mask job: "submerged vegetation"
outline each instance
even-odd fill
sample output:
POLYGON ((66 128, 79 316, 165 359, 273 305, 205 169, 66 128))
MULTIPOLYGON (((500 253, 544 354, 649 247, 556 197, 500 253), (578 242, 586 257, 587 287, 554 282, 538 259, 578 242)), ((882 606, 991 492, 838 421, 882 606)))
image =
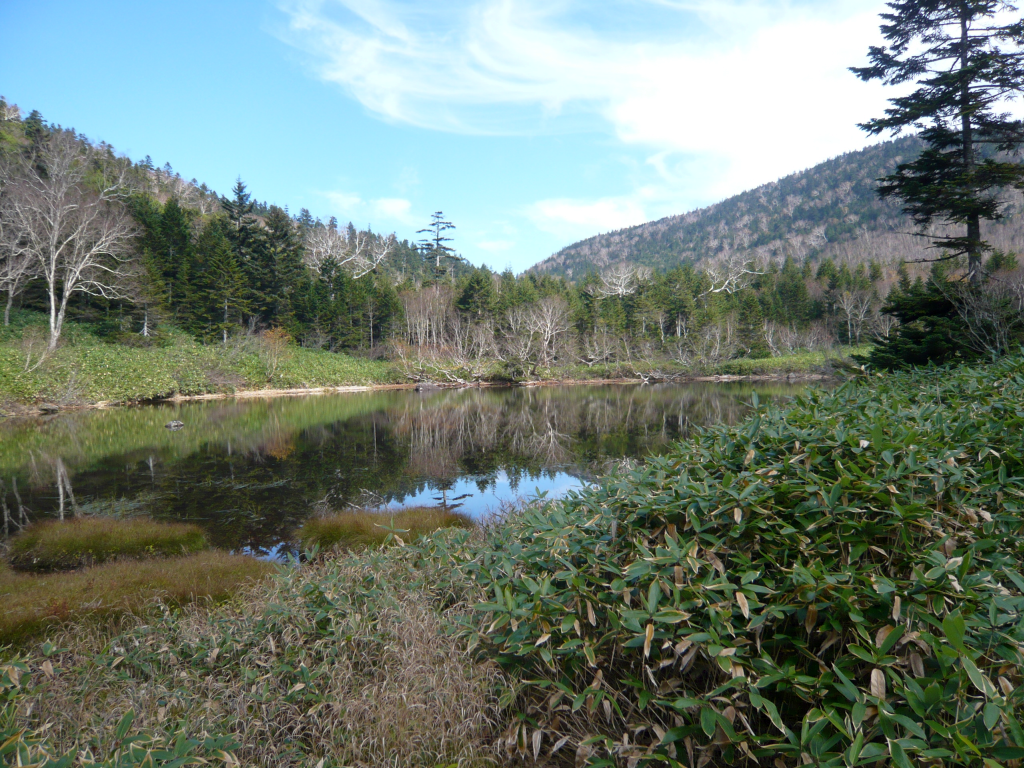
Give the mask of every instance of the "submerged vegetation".
POLYGON ((133 707, 137 725, 150 737, 228 738, 245 764, 272 765, 379 763, 432 765, 507 754, 542 755, 554 764, 740 764, 897 765, 1004 765, 1024 757, 1022 659, 1024 452, 1024 356, 986 366, 928 370, 854 380, 833 392, 816 391, 783 408, 762 406, 742 425, 705 428, 674 451, 568 498, 526 510, 491 529, 438 532, 416 544, 343 555, 280 573, 271 586, 259 585, 238 605, 141 615, 137 625, 51 638, 69 647, 45 658, 29 648, 17 653, 26 670, 4 716, 64 751, 87 739, 107 746, 117 719, 133 707), (105 707, 61 704, 80 691, 105 698, 105 707))

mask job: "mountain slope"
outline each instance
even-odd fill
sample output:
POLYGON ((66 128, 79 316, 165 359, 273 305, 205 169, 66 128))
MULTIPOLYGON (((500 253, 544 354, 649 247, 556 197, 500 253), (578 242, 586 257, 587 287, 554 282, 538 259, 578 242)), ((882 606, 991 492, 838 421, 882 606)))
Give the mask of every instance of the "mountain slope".
MULTIPOLYGON (((623 264, 664 269, 675 265, 736 257, 781 259, 788 255, 798 259, 827 257, 854 263, 869 260, 913 259, 928 255, 928 240, 913 235, 914 226, 895 203, 879 200, 875 192, 877 178, 891 171, 898 163, 911 159, 923 146, 915 137, 906 137, 847 154, 699 210, 592 237, 569 246, 534 266, 532 270, 575 278, 623 264)), ((982 234, 996 247, 1008 251, 1024 250, 1024 221, 1020 194, 1011 194, 1007 221, 987 226, 982 234)))

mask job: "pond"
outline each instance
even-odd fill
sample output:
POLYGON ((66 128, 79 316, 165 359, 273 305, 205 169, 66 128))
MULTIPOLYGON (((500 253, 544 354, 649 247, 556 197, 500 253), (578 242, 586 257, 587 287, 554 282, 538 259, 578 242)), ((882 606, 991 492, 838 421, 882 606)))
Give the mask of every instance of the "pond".
POLYGON ((314 511, 349 507, 446 505, 476 517, 498 509, 501 504, 543 493, 556 497, 605 475, 623 463, 666 451, 696 426, 741 421, 755 389, 762 400, 791 397, 803 387, 782 383, 692 383, 648 386, 616 385, 438 390, 423 392, 397 390, 301 397, 207 401, 78 412, 0 422, 0 498, 4 499, 1 536, 12 535, 28 522, 43 518, 98 514, 120 516, 147 514, 158 519, 196 522, 205 528, 214 546, 270 556, 288 545, 292 532, 314 511), (164 426, 174 419, 185 423, 178 432, 164 426))

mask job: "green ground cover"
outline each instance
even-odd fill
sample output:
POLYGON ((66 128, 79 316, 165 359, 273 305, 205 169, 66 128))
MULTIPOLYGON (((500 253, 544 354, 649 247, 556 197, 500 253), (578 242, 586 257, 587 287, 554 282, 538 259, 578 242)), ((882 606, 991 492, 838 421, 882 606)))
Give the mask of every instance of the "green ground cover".
MULTIPOLYGON (((404 383, 411 381, 400 366, 388 362, 301 348, 292 344, 280 350, 257 339, 233 340, 227 345, 200 343, 185 333, 169 328, 161 329, 158 339, 146 347, 137 338, 131 346, 98 336, 94 326, 68 322, 59 348, 40 362, 46 345, 46 319, 42 314, 24 311, 14 313, 10 328, 0 327, 0 406, 48 401, 66 406, 102 402, 137 402, 170 397, 234 392, 240 390, 277 389, 404 383)), ((853 353, 866 354, 870 347, 848 347, 829 352, 804 352, 757 360, 737 359, 700 369, 667 360, 657 363, 657 374, 681 377, 703 375, 765 375, 826 372, 834 362, 853 353)), ((625 363, 588 366, 574 365, 537 369, 527 378, 551 380, 580 380, 636 378, 639 368, 625 363)), ((478 372, 462 370, 457 363, 440 361, 435 366, 472 381, 478 372)), ((484 379, 500 382, 507 378, 502 365, 495 363, 484 379)))
POLYGON ((986 366, 859 378, 831 392, 814 391, 783 408, 761 407, 745 424, 705 429, 674 452, 560 502, 534 507, 491 528, 438 532, 418 544, 347 555, 279 573, 272 587, 258 586, 238 605, 141 616, 136 626, 82 640, 60 637, 76 647, 46 658, 62 672, 50 680, 39 650, 7 651, 26 669, 4 717, 58 751, 71 748, 86 733, 98 744, 131 709, 145 738, 230 738, 242 763, 258 765, 377 764, 384 753, 416 766, 536 755, 554 765, 781 765, 1010 766, 1024 758, 1024 574, 1024 356, 986 366), (106 690, 106 707, 66 705, 84 690, 106 690), (157 714, 171 690, 177 695, 174 726, 157 714), (440 650, 427 695, 421 684, 432 663, 412 654, 440 650))
POLYGON ((257 342, 203 345, 184 333, 166 329, 157 345, 139 347, 107 342, 93 333, 89 326, 72 323, 67 324, 61 346, 36 367, 45 346, 44 319, 39 313, 20 312, 9 329, 0 328, 0 402, 29 402, 44 400, 71 404, 102 401, 129 402, 183 395, 230 392, 240 389, 290 388, 394 383, 397 379, 390 364, 291 345, 282 352, 264 350, 257 342))
POLYGON ((160 557, 142 561, 116 561, 74 571, 40 574, 17 573, 0 562, 0 646, 16 642, 24 643, 43 635, 52 634, 69 621, 95 621, 132 613, 145 615, 154 604, 168 606, 200 601, 222 601, 234 594, 243 586, 274 571, 272 564, 251 557, 210 550, 183 557, 160 557))

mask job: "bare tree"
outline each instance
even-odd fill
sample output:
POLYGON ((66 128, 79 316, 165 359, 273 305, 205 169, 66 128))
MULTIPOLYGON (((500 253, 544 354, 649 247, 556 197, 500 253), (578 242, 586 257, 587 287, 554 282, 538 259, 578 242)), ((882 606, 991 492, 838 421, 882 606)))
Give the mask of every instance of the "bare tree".
POLYGON ((992 279, 980 286, 964 282, 948 283, 942 290, 955 306, 966 331, 966 340, 969 347, 979 353, 995 355, 1004 354, 1010 347, 1013 339, 1024 325, 1024 270, 1019 270, 1000 279, 992 279))
POLYGON ((307 264, 319 273, 328 261, 333 260, 336 265, 350 272, 354 278, 358 279, 370 273, 386 260, 396 247, 397 240, 394 234, 382 238, 369 232, 357 232, 350 238, 343 232, 334 227, 316 226, 307 231, 305 249, 307 264))
POLYGON ((53 350, 59 341, 70 299, 77 293, 113 299, 125 298, 121 284, 124 276, 125 256, 134 228, 121 200, 125 193, 125 163, 91 163, 93 151, 70 131, 55 131, 44 142, 37 157, 18 161, 0 169, 6 193, 10 195, 9 220, 22 239, 25 253, 33 259, 47 286, 50 314, 50 335, 48 349, 53 350))
POLYGON ((858 290, 860 291, 843 291, 837 299, 836 304, 842 311, 846 319, 847 329, 847 342, 860 344, 863 326, 870 313, 875 298, 870 291, 858 290))
POLYGON ((644 267, 633 267, 627 264, 619 264, 603 272, 600 277, 601 285, 589 288, 591 292, 603 297, 618 296, 623 297, 635 293, 639 286, 651 276, 651 269, 644 267))
POLYGON ((9 104, 3 96, 0 96, 0 122, 12 121, 13 120, 20 120, 21 111, 17 104, 9 104))
POLYGON ((538 355, 537 364, 546 366, 550 364, 555 345, 560 336, 568 332, 571 327, 571 322, 568 304, 565 299, 559 296, 549 296, 537 302, 529 307, 526 314, 526 329, 531 333, 536 334, 538 342, 538 355))
POLYGON ((0 189, 0 289, 7 293, 4 315, 4 326, 10 326, 10 314, 14 299, 35 275, 36 264, 31 255, 26 252, 25 244, 10 220, 10 213, 6 210, 9 197, 0 189))
POLYGON ((728 257, 706 264, 703 269, 710 281, 710 287, 697 297, 700 298, 719 293, 731 294, 745 287, 750 281, 752 277, 764 274, 765 270, 758 260, 750 261, 749 254, 745 255, 739 252, 733 252, 728 257))

